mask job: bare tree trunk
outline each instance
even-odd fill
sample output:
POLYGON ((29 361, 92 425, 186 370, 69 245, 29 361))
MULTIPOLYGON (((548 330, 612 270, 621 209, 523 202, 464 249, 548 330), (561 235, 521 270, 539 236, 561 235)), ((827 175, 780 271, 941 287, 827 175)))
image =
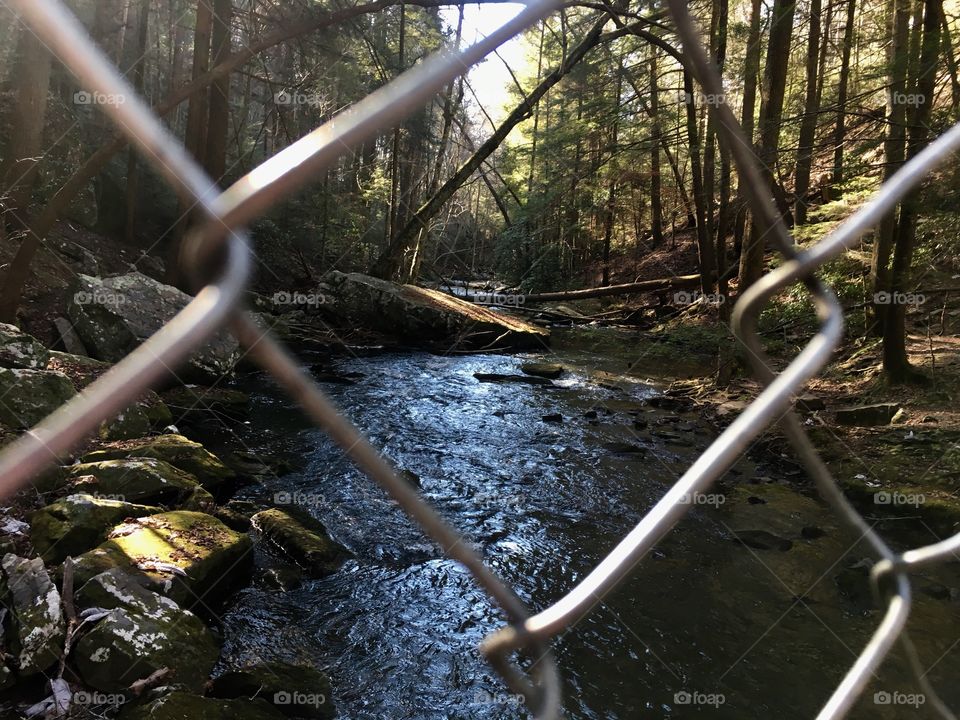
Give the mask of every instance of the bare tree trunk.
MULTIPOLYGON (((388 246, 397 230, 399 214, 400 176, 400 161, 402 125, 398 125, 394 130, 393 135, 391 157, 391 189, 385 237, 386 237, 388 246)), ((404 61, 405 24, 406 20, 405 4, 401 2, 399 8, 399 42, 396 75, 403 73, 404 61)))
MULTIPOLYGON (((774 170, 779 156, 779 142, 793 21, 796 4, 794 0, 775 0, 764 78, 765 91, 761 103, 759 122, 759 142, 757 150, 763 176, 774 195, 776 182, 774 170)), ((766 241, 758 225, 752 222, 748 243, 742 250, 739 285, 741 292, 758 279, 763 273, 766 241)))
POLYGON ((21 289, 29 273, 29 262, 22 262, 21 254, 28 252, 32 256, 32 246, 37 242, 30 233, 25 218, 37 173, 37 166, 43 147, 43 140, 51 67, 51 57, 45 46, 24 23, 20 30, 17 48, 19 61, 16 76, 16 103, 12 112, 11 133, 3 164, 0 168, 0 181, 9 198, 0 198, 3 214, 0 218, 0 227, 10 226, 27 231, 23 236, 15 258, 6 273, 3 291, 0 295, 0 321, 15 324, 21 289))
POLYGON ((406 224, 395 236, 389 246, 371 268, 371 275, 387 279, 393 278, 399 270, 404 256, 416 235, 480 166, 486 158, 496 150, 514 127, 530 116, 534 106, 548 91, 577 65, 587 52, 600 42, 603 28, 607 21, 607 16, 603 15, 593 26, 582 41, 570 51, 563 63, 547 76, 541 82, 507 117, 496 130, 438 191, 423 204, 406 224))
POLYGON ((610 281, 610 256, 615 213, 618 166, 617 162, 619 137, 619 120, 623 82, 622 57, 616 66, 617 78, 615 94, 613 121, 611 135, 611 161, 609 166, 610 178, 609 176, 604 233, 602 279, 602 286, 608 286, 610 281))
MULTIPOLYGON (((721 172, 719 205, 716 226, 715 250, 717 273, 717 289, 721 299, 727 296, 727 259, 726 236, 730 199, 731 167, 730 156, 725 146, 721 146, 721 172)), ((726 62, 729 0, 714 0, 714 20, 712 24, 711 43, 715 61, 719 75, 723 77, 726 62)), ((708 122, 708 144, 711 161, 709 165, 711 178, 707 186, 712 205, 713 185, 713 161, 716 130, 714 115, 712 112, 708 122)), ((727 304, 721 304, 721 315, 728 312, 727 304)), ((708 217, 708 221, 712 221, 712 206, 708 217)))
MULTIPOLYGON (((196 79, 208 72, 210 65, 210 49, 213 24, 213 10, 211 0, 198 0, 197 4, 194 36, 192 77, 196 79)), ((198 93, 190 99, 184 143, 187 150, 202 164, 205 159, 205 148, 208 114, 208 98, 206 93, 198 93)), ((178 208, 179 218, 176 226, 172 233, 166 255, 166 282, 177 286, 182 282, 179 264, 180 249, 184 236, 191 223, 192 207, 181 197, 178 208)))
POLYGON ((847 0, 847 13, 841 57, 841 64, 838 91, 837 114, 833 140, 834 150, 834 160, 832 178, 833 196, 838 197, 843 193, 841 187, 844 177, 844 151, 846 107, 850 72, 850 59, 853 42, 853 36, 856 6, 855 0, 847 0))
MULTIPOLYGON (((888 50, 887 125, 884 140, 884 157, 883 180, 887 181, 903 164, 906 150, 906 107, 905 103, 909 44, 910 0, 887 0, 887 16, 889 40, 888 50)), ((875 236, 871 258, 870 287, 874 297, 879 293, 889 291, 890 276, 889 262, 894 245, 899 215, 896 208, 881 221, 875 236)), ((874 333, 881 330, 887 306, 874 302, 869 307, 872 312, 872 318, 868 319, 868 325, 874 333)))
MULTIPOLYGON (((905 326, 906 304, 899 299, 907 294, 915 243, 919 200, 919 191, 915 190, 902 201, 891 273, 890 302, 884 314, 883 353, 883 366, 886 377, 892 384, 913 380, 917 375, 910 364, 906 350, 906 330, 905 326)), ((940 4, 938 0, 924 0, 923 31, 914 87, 918 101, 911 120, 908 137, 907 161, 919 154, 930 143, 928 126, 932 109, 940 50, 941 36, 940 4)))
MULTIPOLYGON (((209 102, 209 113, 206 134, 204 164, 207 173, 216 181, 221 181, 226 171, 226 160, 230 119, 230 96, 231 76, 226 74, 215 81, 210 87, 209 102)), ((215 0, 214 4, 212 24, 212 62, 215 67, 225 61, 231 55, 231 26, 233 11, 232 0, 215 0)))
POLYGON ((655 47, 651 44, 649 61, 650 75, 650 92, 651 146, 650 151, 651 173, 650 189, 651 193, 651 224, 652 244, 655 249, 663 245, 663 226, 662 195, 660 160, 660 145, 662 141, 659 117, 658 67, 655 47))
MULTIPOLYGON (((761 43, 761 0, 752 0, 750 24, 748 34, 744 73, 745 77, 741 121, 745 137, 752 143, 754 138, 757 87, 760 71, 761 43)), ((741 252, 746 227, 747 215, 746 203, 743 197, 743 193, 738 190, 738 199, 736 204, 739 209, 736 213, 734 232, 734 242, 737 252, 741 252)))
POLYGON ((795 174, 795 220, 797 225, 805 224, 807 220, 807 194, 809 190, 813 151, 819 110, 817 93, 818 83, 818 61, 820 52, 821 16, 821 0, 810 0, 809 26, 806 65, 806 92, 803 117, 801 123, 795 174))
MULTIPOLYGON (((149 25, 149 0, 142 0, 138 10, 135 55, 137 59, 133 68, 133 86, 139 95, 143 95, 145 78, 146 48, 149 25)), ((137 203, 139 188, 139 170, 136 152, 131 148, 128 152, 126 195, 125 241, 129 244, 134 244, 137 203)))
POLYGON ((693 79, 689 71, 684 67, 683 77, 685 100, 686 128, 690 161, 696 220, 696 229, 702 293, 706 295, 713 293, 716 277, 714 251, 711 238, 708 234, 706 220, 706 200, 702 174, 699 133, 697 119, 697 108, 695 100, 693 79))

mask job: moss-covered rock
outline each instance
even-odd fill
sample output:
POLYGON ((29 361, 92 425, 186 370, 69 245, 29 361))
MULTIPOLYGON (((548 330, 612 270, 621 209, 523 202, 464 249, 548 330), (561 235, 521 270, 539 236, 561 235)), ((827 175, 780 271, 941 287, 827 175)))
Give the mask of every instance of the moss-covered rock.
POLYGON ((201 603, 213 605, 234 586, 248 577, 252 560, 250 538, 230 529, 214 517, 199 512, 180 510, 143 517, 116 527, 101 545, 76 559, 76 576, 78 584, 113 567, 121 568, 151 590, 167 596, 186 608, 192 608, 201 603))
POLYGON ((318 574, 325 575, 334 572, 349 555, 344 547, 331 539, 323 525, 306 514, 273 508, 259 512, 251 518, 252 525, 264 536, 293 558, 297 563, 318 574))
POLYGON ((206 450, 202 445, 177 434, 170 434, 112 443, 96 451, 89 453, 81 459, 85 462, 92 462, 130 457, 149 457, 162 460, 192 475, 206 488, 211 489, 226 481, 235 480, 236 474, 215 455, 206 450))
POLYGON ((145 705, 125 707, 120 716, 120 720, 283 720, 285 716, 277 712, 270 704, 260 699, 237 699, 231 700, 208 698, 180 691, 176 691, 145 705))
POLYGON ((9 368, 32 369, 36 370, 45 368, 49 357, 49 352, 37 339, 12 325, 0 323, 0 366, 9 368))
POLYGON ((33 675, 44 671, 56 662, 61 654, 65 637, 65 627, 60 602, 60 594, 51 580, 40 558, 27 559, 8 553, 1 559, 6 589, 4 603, 11 613, 14 631, 11 645, 21 676, 33 675))
POLYGON ((0 368, 0 423, 15 429, 26 429, 33 426, 76 394, 74 387, 66 376, 60 373, 42 370, 14 369, 0 368))
POLYGON ((104 540, 108 531, 123 520, 161 512, 161 508, 131 503, 84 494, 75 494, 57 501, 32 514, 30 536, 34 547, 46 563, 59 563, 69 556, 76 556, 96 546, 104 540))
POLYGON ((201 486, 197 485, 190 493, 180 504, 180 508, 186 510, 193 510, 213 514, 216 509, 216 501, 212 494, 201 486))
POLYGON ((101 424, 99 431, 99 438, 104 441, 123 440, 141 437, 152 429, 151 421, 142 407, 137 404, 132 404, 114 418, 101 424))
POLYGON ((78 604, 84 608, 103 608, 112 611, 83 636, 71 654, 77 671, 89 686, 107 692, 122 692, 134 682, 166 666, 174 671, 173 681, 193 690, 202 689, 219 655, 219 646, 201 620, 172 600, 145 589, 129 576, 116 569, 94 576, 77 593, 78 604))
POLYGON ((331 695, 332 691, 330 681, 326 674, 312 667, 275 661, 260 663, 228 672, 215 679, 211 684, 209 695, 220 698, 263 698, 269 702, 280 712, 289 717, 327 719, 335 717, 336 713, 331 695))
POLYGON ((152 457, 129 457, 121 459, 81 463, 69 467, 67 481, 72 488, 126 502, 143 502, 170 505, 176 504, 188 498, 199 484, 193 476, 166 462, 152 457))
MULTIPOLYGON (((50 351, 46 369, 64 373, 77 389, 81 390, 93 382, 113 366, 109 363, 88 357, 59 351, 50 351)), ((158 430, 165 428, 174 421, 169 409, 155 392, 147 390, 135 404, 147 418, 150 428, 158 430)), ((119 435, 109 439, 121 439, 119 435)))

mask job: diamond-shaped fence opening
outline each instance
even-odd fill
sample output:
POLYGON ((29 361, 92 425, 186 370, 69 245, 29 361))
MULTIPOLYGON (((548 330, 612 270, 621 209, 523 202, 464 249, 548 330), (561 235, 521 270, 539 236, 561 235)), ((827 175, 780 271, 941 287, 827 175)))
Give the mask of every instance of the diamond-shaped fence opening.
MULTIPOLYGON (((896 641, 903 643, 907 658, 915 658, 905 627, 911 603, 910 571, 942 560, 960 550, 960 536, 900 553, 894 552, 848 504, 790 409, 795 396, 828 361, 842 334, 843 313, 833 293, 813 276, 815 269, 851 246, 960 146, 960 124, 951 128, 890 178, 867 204, 815 246, 803 251, 795 247, 761 180, 759 163, 727 105, 712 102, 721 140, 736 163, 756 221, 783 254, 786 262, 749 288, 737 303, 732 322, 766 388, 695 462, 609 555, 575 589, 535 616, 443 519, 400 477, 350 422, 341 416, 313 380, 301 371, 291 356, 245 314, 241 301, 252 260, 243 227, 324 171, 339 156, 402 120, 492 50, 554 9, 556 0, 533 0, 524 11, 482 41, 460 52, 443 52, 428 59, 271 158, 223 192, 205 174, 96 47, 76 18, 57 0, 6 0, 59 60, 74 73, 88 92, 124 98, 124 102, 101 105, 109 117, 178 193, 191 199, 204 220, 187 242, 193 265, 214 276, 180 314, 91 386, 0 453, 0 495, 9 496, 129 404, 223 326, 228 326, 256 362, 269 371, 368 476, 377 481, 448 555, 463 564, 507 616, 509 624, 484 640, 482 651, 510 689, 522 695, 538 719, 557 719, 562 713, 559 675, 548 646, 552 637, 579 621, 609 593, 692 506, 688 499, 706 491, 766 427, 779 421, 821 494, 843 521, 868 542, 877 559, 872 576, 877 597, 887 607, 880 626, 817 717, 821 720, 844 717, 896 641), (777 292, 796 282, 806 283, 822 323, 819 332, 782 373, 771 372, 754 329, 760 310, 777 292), (206 258, 226 258, 220 268, 210 268, 206 258)), ((684 0, 668 1, 683 46, 686 62, 708 96, 723 96, 722 81, 701 45, 684 0)), ((940 716, 952 718, 914 661, 916 680, 940 716)))

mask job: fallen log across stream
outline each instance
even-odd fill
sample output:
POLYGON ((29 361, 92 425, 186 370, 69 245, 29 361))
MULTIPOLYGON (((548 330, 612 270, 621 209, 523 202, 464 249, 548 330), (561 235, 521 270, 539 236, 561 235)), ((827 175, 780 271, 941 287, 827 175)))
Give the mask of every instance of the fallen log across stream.
POLYGON ((524 303, 573 300, 618 295, 647 293, 651 292, 685 290, 699 288, 700 278, 699 274, 692 274, 645 281, 578 290, 563 291, 529 294, 524 296, 524 303))

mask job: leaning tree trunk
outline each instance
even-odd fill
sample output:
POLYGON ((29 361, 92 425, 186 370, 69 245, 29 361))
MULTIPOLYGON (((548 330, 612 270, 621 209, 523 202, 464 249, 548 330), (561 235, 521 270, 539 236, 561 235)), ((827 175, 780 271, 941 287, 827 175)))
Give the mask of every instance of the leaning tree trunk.
MULTIPOLYGON (((913 254, 916 242, 917 219, 919 207, 919 191, 914 191, 907 196, 901 204, 890 282, 890 302, 884 314, 883 351, 883 366, 886 377, 892 383, 902 383, 916 377, 906 353, 906 330, 905 326, 906 304, 902 300, 907 293, 913 254)), ((938 0, 924 0, 923 33, 917 66, 918 70, 915 85, 915 93, 918 103, 912 116, 908 134, 907 161, 919 154, 929 143, 929 125, 937 75, 941 36, 940 4, 938 0)))
POLYGON ((0 295, 0 321, 15 323, 21 290, 29 273, 29 259, 35 251, 37 242, 24 219, 37 175, 38 159, 44 150, 42 145, 51 68, 51 57, 45 46, 24 24, 21 29, 17 45, 19 61, 16 77, 16 102, 13 106, 11 132, 4 162, 0 170, 0 181, 9 198, 0 198, 0 227, 5 227, 9 218, 11 227, 24 231, 16 256, 5 274, 3 291, 0 295), (30 254, 25 263, 22 258, 24 253, 30 254))
POLYGON ((391 280, 399 271, 404 257, 419 232, 481 165, 501 144, 514 127, 529 117, 536 103, 580 62, 585 55, 600 42, 602 31, 608 19, 605 15, 596 22, 583 40, 569 52, 564 61, 552 72, 544 78, 506 118, 497 129, 433 196, 420 206, 413 216, 394 236, 390 244, 373 265, 370 275, 391 280))
MULTIPOLYGON (((792 29, 796 0, 775 0, 764 78, 765 95, 761 101, 758 154, 763 178, 768 183, 770 191, 775 194, 775 178, 773 169, 777 163, 792 29)), ((751 227, 749 240, 743 250, 741 259, 739 285, 741 292, 762 276, 764 264, 765 239, 759 226, 754 222, 751 227)))

